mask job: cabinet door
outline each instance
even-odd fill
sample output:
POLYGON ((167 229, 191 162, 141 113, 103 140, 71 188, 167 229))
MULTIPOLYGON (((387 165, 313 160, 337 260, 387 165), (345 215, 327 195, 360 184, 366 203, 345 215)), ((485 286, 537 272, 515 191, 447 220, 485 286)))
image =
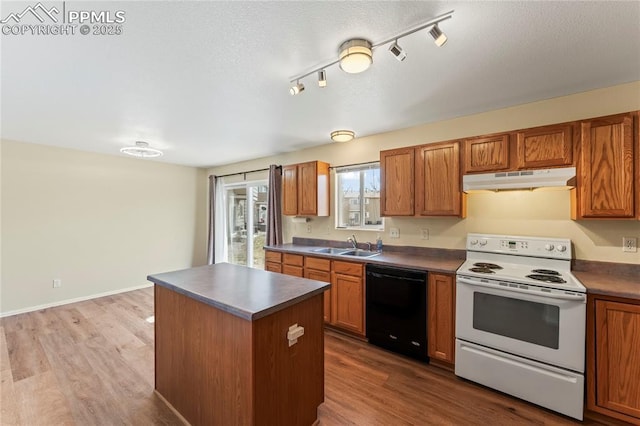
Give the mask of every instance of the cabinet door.
POLYGON ((414 148, 403 148, 398 150, 380 151, 380 158, 381 188, 381 214, 384 216, 410 216, 414 215, 414 148))
POLYGON ((464 140, 464 166, 463 173, 471 173, 497 171, 509 168, 509 134, 500 134, 502 135, 486 136, 464 140))
POLYGON ((282 265, 279 263, 266 261, 265 264, 265 270, 268 271, 273 272, 282 273, 282 265))
POLYGON ((455 346, 455 281, 454 276, 442 274, 429 273, 428 278, 428 295, 427 299, 428 309, 428 353, 429 357, 454 364, 455 346))
POLYGON ((584 218, 635 218, 634 199, 634 170, 633 165, 634 151, 633 114, 622 114, 615 116, 600 118, 581 123, 581 179, 579 183, 580 199, 580 216, 584 218))
POLYGON ((415 170, 416 174, 416 214, 423 216, 461 216, 462 197, 460 189, 459 146, 458 141, 427 145, 416 148, 415 158, 416 162, 415 170))
MULTIPOLYGON (((331 281, 331 276, 330 272, 311 269, 305 268, 304 273, 304 277, 310 279, 330 283, 331 281)), ((324 291, 324 302, 323 317, 325 323, 331 323, 331 290, 324 291)))
POLYGON ((551 167, 571 166, 573 163, 573 127, 570 123, 561 125, 549 126, 523 130, 517 133, 517 148, 518 168, 525 169, 551 167))
POLYGON ((333 298, 332 303, 332 322, 334 325, 359 334, 363 336, 365 332, 364 317, 364 297, 363 282, 362 278, 352 276, 333 273, 332 288, 332 294, 333 298))
POLYGON ((297 165, 290 165, 288 166, 283 166, 282 173, 282 207, 283 215, 298 215, 298 196, 297 173, 297 165))
POLYGON ((603 300, 596 300, 595 327, 596 339, 596 402, 599 406, 640 419, 640 305, 636 305, 603 300))
POLYGON ((303 268, 298 266, 287 265, 283 264, 282 267, 282 273, 288 275, 299 277, 303 277, 303 268))
POLYGON ((317 162, 316 161, 304 163, 298 165, 298 214, 303 215, 317 215, 317 162))

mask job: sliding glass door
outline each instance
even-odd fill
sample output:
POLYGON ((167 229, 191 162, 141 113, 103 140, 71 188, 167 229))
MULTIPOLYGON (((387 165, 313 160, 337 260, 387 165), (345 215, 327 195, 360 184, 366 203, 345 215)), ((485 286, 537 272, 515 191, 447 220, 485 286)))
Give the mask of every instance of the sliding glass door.
POLYGON ((268 188, 266 180, 225 185, 226 194, 227 224, 227 244, 228 262, 258 268, 264 268, 264 252, 263 247, 265 243, 267 214, 267 198, 268 188))

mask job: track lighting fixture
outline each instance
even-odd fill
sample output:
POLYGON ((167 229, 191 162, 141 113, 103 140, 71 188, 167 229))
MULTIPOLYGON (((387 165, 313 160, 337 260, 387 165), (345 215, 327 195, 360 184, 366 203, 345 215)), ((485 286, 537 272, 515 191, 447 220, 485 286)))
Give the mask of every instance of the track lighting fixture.
POLYGON ((346 142, 350 141, 355 138, 355 134, 353 131, 349 130, 339 130, 331 132, 331 139, 335 142, 346 142))
POLYGON ((446 42, 447 41, 447 37, 439 28, 437 24, 433 26, 433 27, 430 31, 430 33, 434 40, 434 43, 439 47, 443 46, 446 42))
POLYGON ((327 83, 326 78, 326 72, 325 70, 321 70, 319 71, 318 72, 318 86, 322 88, 326 87, 327 83))
POLYGON ((394 43, 390 45, 389 50, 394 56, 400 62, 407 58, 406 57, 406 52, 397 44, 396 40, 394 43))
POLYGON ((147 142, 140 141, 136 141, 134 146, 124 147, 120 149, 121 153, 140 158, 152 158, 162 156, 163 152, 157 149, 151 148, 147 142))
POLYGON ((435 44, 439 47, 443 46, 447 41, 447 37, 440 29, 438 24, 451 18, 454 12, 452 10, 392 36, 384 40, 374 43, 364 39, 351 39, 344 42, 338 47, 338 58, 308 72, 301 74, 290 79, 291 83, 295 83, 290 89, 291 95, 296 95, 304 90, 304 85, 299 81, 317 72, 318 76, 318 87, 326 87, 326 69, 334 65, 338 64, 341 69, 348 73, 359 73, 368 69, 373 64, 373 50, 384 45, 391 44, 388 49, 398 61, 403 61, 407 56, 406 52, 399 46, 398 41, 401 38, 430 27, 429 33, 433 37, 435 44))
POLYGON ((299 94, 300 92, 304 91, 305 88, 303 84, 298 81, 297 81, 295 85, 291 86, 289 91, 292 96, 295 95, 299 94))

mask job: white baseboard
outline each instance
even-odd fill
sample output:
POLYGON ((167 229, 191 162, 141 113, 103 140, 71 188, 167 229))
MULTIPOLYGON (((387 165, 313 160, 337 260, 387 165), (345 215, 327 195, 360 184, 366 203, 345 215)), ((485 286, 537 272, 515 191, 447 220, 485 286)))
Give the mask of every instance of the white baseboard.
POLYGON ((13 315, 36 311, 48 308, 84 301, 117 294, 141 289, 150 287, 154 284, 150 283, 148 284, 122 289, 86 296, 49 303, 6 312, 0 312, 0 318, 13 315))

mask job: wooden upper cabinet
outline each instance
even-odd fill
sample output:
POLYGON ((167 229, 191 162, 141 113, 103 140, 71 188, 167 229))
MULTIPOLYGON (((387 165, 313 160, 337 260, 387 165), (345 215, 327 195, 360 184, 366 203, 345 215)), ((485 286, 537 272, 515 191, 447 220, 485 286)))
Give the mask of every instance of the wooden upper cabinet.
POLYGON ((284 215, 319 216, 329 216, 329 164, 318 161, 312 161, 312 162, 283 166, 282 193, 282 206, 284 215))
POLYGON ((634 114, 621 114, 614 116, 599 118, 587 121, 581 123, 580 157, 580 179, 578 183, 579 198, 577 218, 635 218, 634 196, 635 182, 636 178, 634 174, 634 114))
POLYGON ((570 167, 573 163, 573 126, 570 124, 562 124, 528 129, 517 132, 517 154, 518 168, 523 169, 529 169, 553 167, 570 167))
POLYGON ((415 148, 415 188, 416 196, 415 211, 416 215, 429 216, 462 216, 462 195, 460 187, 460 164, 459 142, 446 142, 422 146, 415 148))
POLYGON ((490 136, 484 136, 463 140, 464 152, 464 163, 463 174, 495 171, 504 170, 509 168, 509 134, 501 134, 490 136))
POLYGON ((413 147, 399 149, 383 151, 380 152, 381 194, 381 214, 384 216, 414 216, 414 163, 415 151, 413 147))

